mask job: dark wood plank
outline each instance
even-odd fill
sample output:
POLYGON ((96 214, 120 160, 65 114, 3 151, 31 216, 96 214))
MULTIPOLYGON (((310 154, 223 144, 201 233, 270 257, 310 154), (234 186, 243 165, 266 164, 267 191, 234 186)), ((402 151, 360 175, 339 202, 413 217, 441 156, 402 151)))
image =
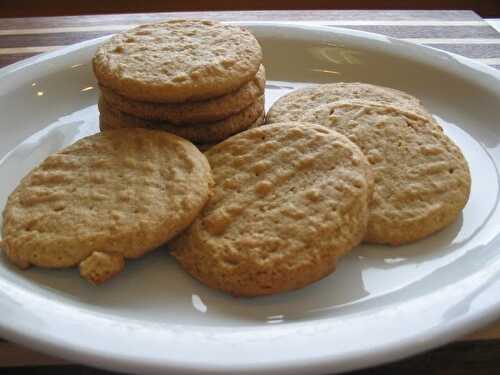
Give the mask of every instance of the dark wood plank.
POLYGON ((50 16, 80 14, 118 13, 172 11, 244 10, 311 9, 403 9, 407 10, 422 9, 472 9, 484 17, 492 17, 500 14, 500 3, 496 0, 442 0, 438 1, 432 0, 339 0, 333 2, 329 0, 311 0, 307 1, 299 0, 257 0, 241 2, 230 0, 213 0, 209 1, 197 0, 172 1, 154 0, 139 2, 132 0, 109 1, 93 0, 87 0, 83 2, 74 2, 62 0, 46 0, 42 1, 30 0, 0 0, 0 6, 4 17, 37 16, 50 16))
POLYGON ((399 38, 498 38, 499 34, 493 27, 487 26, 483 27, 465 26, 448 26, 444 27, 440 26, 380 26, 376 25, 364 26, 347 26, 342 26, 342 27, 387 35, 388 36, 399 38))
POLYGON ((500 370, 500 342, 497 340, 486 340, 484 341, 460 342, 448 345, 442 348, 401 361, 392 364, 364 370, 349 373, 349 375, 368 375, 409 374, 464 375, 489 375, 498 374, 500 370))
POLYGON ((0 55, 0 68, 14 63, 35 55, 36 55, 36 53, 34 54, 18 54, 0 55))
POLYGON ((68 365, 66 366, 46 366, 28 367, 6 368, 1 369, 1 374, 4 375, 115 375, 119 373, 114 372, 75 365, 68 365))
MULTIPOLYGON (((367 369, 350 372, 347 375, 390 375, 394 374, 415 375, 490 375, 497 374, 500 367, 500 342, 496 340, 485 340, 454 343, 438 349, 407 359, 390 364, 367 369)), ((96 369, 84 366, 66 365, 48 366, 5 368, 0 369, 1 375, 60 375, 65 374, 106 375, 117 375, 121 373, 96 369)))
MULTIPOLYGON (((496 58, 500 57, 500 44, 489 45, 487 44, 432 44, 430 46, 454 53, 459 54, 463 56, 476 59, 477 58, 496 58)), ((498 38, 500 39, 500 34, 498 34, 498 38)))
MULTIPOLYGON (((447 26, 446 28, 430 26, 341 26, 344 28, 378 33, 399 38, 479 38, 500 39, 500 34, 496 30, 489 26, 481 27, 447 26)), ((118 30, 111 31, 85 31, 42 34, 0 35, 0 48, 10 47, 53 46, 71 45, 78 42, 112 34, 118 30)), ((500 50, 495 49, 500 47, 497 43, 480 45, 468 44, 464 42, 461 49, 450 46, 451 50, 461 53, 462 50, 466 56, 477 58, 482 57, 496 57, 494 56, 481 56, 481 53, 492 54, 496 53, 500 57, 500 50), (465 53, 469 47, 475 51, 470 55, 465 53)))
POLYGON ((83 32, 80 32, 73 33, 64 33, 42 34, 20 35, 8 35, 4 36, 0 35, 0 48, 8 47, 50 46, 57 46, 68 45, 87 40, 93 39, 102 36, 112 34, 114 31, 94 32, 95 31, 83 32))
POLYGON ((340 11, 306 10, 304 11, 286 11, 218 12, 188 12, 141 14, 115 14, 107 15, 51 17, 23 18, 0 18, 0 29, 18 29, 78 26, 90 26, 124 24, 133 24, 151 22, 166 18, 198 18, 202 17, 221 20, 340 20, 344 21, 371 20, 386 20, 390 21, 411 20, 473 21, 482 21, 480 17, 472 11, 386 11, 340 11))

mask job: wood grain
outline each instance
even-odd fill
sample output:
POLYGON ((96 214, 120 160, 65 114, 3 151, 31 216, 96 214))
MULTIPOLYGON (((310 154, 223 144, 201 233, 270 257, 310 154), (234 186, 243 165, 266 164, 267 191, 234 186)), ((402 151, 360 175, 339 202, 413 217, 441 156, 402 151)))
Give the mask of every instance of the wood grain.
POLYGON ((146 23, 168 18, 207 18, 225 21, 238 20, 284 20, 307 21, 311 20, 334 21, 357 21, 361 20, 384 21, 427 21, 431 20, 438 21, 482 21, 482 18, 472 11, 444 11, 438 12, 430 11, 397 11, 380 10, 370 11, 356 10, 334 11, 313 10, 289 11, 263 11, 241 12, 236 11, 218 12, 189 12, 145 13, 99 15, 87 15, 54 17, 18 18, 0 18, 0 29, 21 29, 41 27, 49 28, 54 27, 95 26, 146 23))
POLYGON ((75 14, 126 13, 139 12, 186 11, 256 10, 301 9, 373 9, 403 9, 407 10, 424 9, 471 9, 485 17, 494 17, 500 14, 500 3, 495 0, 442 0, 438 2, 434 0, 340 0, 333 1, 329 0, 310 0, 306 1, 300 0, 256 0, 241 2, 229 0, 213 0, 209 1, 197 0, 172 1, 154 0, 139 2, 132 0, 109 1, 89 0, 82 2, 74 2, 62 0, 46 0, 42 1, 28 0, 18 0, 14 1, 0 0, 0 6, 3 10, 3 17, 56 16, 75 14))
POLYGON ((71 44, 117 32, 141 23, 153 22, 164 19, 184 17, 189 18, 211 18, 228 21, 258 20, 263 21, 311 22, 317 24, 335 26, 377 33, 414 41, 419 43, 432 45, 448 51, 458 53, 470 58, 487 59, 482 61, 494 66, 500 65, 500 60, 494 60, 500 57, 500 34, 474 13, 469 11, 445 11, 441 12, 423 11, 323 11, 307 10, 309 11, 197 12, 141 14, 82 16, 27 18, 0 18, 0 67, 32 55, 36 52, 50 51, 60 46, 71 44), (453 41, 447 45, 446 39, 453 41), (467 40, 476 40, 474 43, 467 40))

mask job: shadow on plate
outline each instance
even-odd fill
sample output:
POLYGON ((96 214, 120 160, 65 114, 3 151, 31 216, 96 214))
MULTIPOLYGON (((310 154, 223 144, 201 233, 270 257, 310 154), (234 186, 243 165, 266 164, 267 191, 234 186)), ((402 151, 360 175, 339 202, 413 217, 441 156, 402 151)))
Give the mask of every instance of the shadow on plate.
MULTIPOLYGON (((340 314, 348 314, 365 304, 372 307, 374 301, 385 295, 371 295, 363 273, 376 266, 386 269, 400 267, 402 262, 407 264, 421 262, 428 257, 443 257, 464 244, 455 242, 462 225, 460 217, 455 223, 439 233, 425 240, 404 247, 362 246, 340 261, 336 272, 320 281, 300 290, 279 295, 254 298, 237 298, 209 289, 185 273, 168 253, 168 247, 162 247, 140 259, 127 261, 125 271, 104 285, 96 286, 79 277, 77 269, 49 270, 34 268, 24 271, 17 270, 2 256, 2 262, 12 273, 26 281, 27 286, 35 291, 45 293, 53 298, 76 304, 81 308, 130 318, 141 316, 153 321, 173 321, 193 324, 193 320, 201 325, 253 324, 286 322, 320 318, 335 309, 340 314), (393 258, 403 259, 399 262, 386 261, 393 258)), ((398 293, 398 284, 389 294, 398 293)))

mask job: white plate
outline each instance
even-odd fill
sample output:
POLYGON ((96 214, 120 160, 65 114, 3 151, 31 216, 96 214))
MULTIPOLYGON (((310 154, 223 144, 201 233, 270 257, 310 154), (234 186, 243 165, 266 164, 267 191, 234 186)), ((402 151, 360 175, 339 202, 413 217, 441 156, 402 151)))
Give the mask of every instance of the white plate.
MULTIPOLYGON (((0 329, 4 337, 42 351, 83 363, 129 372, 192 373, 330 373, 387 362, 443 344, 490 322, 500 316, 499 181, 498 166, 500 162, 500 73, 461 57, 376 35, 340 29, 250 23, 250 27, 262 43, 269 80, 266 95, 269 104, 290 89, 315 82, 364 81, 405 90, 419 97, 441 122, 447 134, 461 146, 470 165, 473 183, 470 200, 457 222, 434 236, 405 247, 362 246, 343 259, 334 275, 302 290, 273 297, 237 299, 206 288, 182 272, 165 250, 159 250, 140 260, 128 262, 126 271, 107 285, 95 288, 80 278, 75 269, 58 271, 34 269, 19 271, 2 258, 0 262, 0 329)), ((4 157, 0 164, 0 207, 25 173, 49 154, 97 130, 96 87, 89 61, 101 39, 83 43, 21 62, 0 71, 0 150, 4 157)))

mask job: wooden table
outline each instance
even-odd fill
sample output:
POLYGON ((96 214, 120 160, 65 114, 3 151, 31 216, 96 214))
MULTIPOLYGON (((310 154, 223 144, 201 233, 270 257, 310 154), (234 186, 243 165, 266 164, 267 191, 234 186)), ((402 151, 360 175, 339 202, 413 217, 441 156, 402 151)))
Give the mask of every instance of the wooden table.
MULTIPOLYGON (((465 11, 266 11, 262 12, 224 12, 139 14, 71 17, 27 18, 0 19, 0 67, 7 65, 36 54, 53 50, 71 44, 116 32, 138 24, 168 18, 202 17, 223 20, 256 20, 271 21, 275 20, 335 26, 380 33, 431 46, 463 55, 500 69, 500 34, 473 12, 465 11)), ((500 374, 500 322, 461 340, 425 354, 392 364, 352 373, 358 375, 379 374, 500 374)), ((104 374, 108 372, 68 363, 62 360, 37 353, 0 339, 0 374, 104 374)))

